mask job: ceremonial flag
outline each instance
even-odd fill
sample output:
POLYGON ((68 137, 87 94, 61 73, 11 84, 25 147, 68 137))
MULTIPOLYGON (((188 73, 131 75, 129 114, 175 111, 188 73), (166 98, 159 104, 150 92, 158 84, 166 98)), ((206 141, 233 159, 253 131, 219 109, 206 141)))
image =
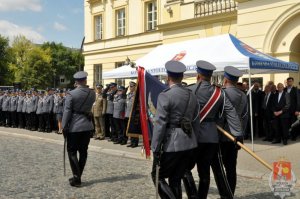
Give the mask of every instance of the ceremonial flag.
POLYGON ((147 72, 142 67, 138 67, 138 86, 139 94, 140 116, 140 121, 143 138, 144 148, 145 148, 146 158, 150 158, 150 142, 152 135, 153 127, 154 123, 154 119, 156 112, 157 100, 158 96, 163 90, 167 88, 167 85, 162 84, 158 79, 147 72))

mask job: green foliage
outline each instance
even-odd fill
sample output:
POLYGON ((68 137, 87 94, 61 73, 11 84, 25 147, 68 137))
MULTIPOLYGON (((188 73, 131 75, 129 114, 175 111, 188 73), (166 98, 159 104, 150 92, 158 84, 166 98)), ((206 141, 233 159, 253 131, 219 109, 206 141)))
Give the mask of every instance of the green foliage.
MULTIPOLYGON (((10 85, 14 82, 22 82, 23 88, 27 89, 31 87, 36 87, 42 89, 49 87, 59 87, 60 76, 64 75, 69 80, 73 80, 73 75, 79 68, 83 69, 84 60, 80 51, 68 48, 62 45, 61 43, 47 42, 40 46, 35 45, 23 36, 16 36, 12 42, 12 46, 10 48, 8 39, 0 36, 0 83, 10 85)), ((69 87, 75 83, 71 81, 69 87)))
POLYGON ((9 42, 8 38, 4 37, 0 35, 0 85, 12 85, 13 79, 13 74, 9 69, 9 64, 12 56, 11 55, 12 52, 11 51, 9 47, 9 42))

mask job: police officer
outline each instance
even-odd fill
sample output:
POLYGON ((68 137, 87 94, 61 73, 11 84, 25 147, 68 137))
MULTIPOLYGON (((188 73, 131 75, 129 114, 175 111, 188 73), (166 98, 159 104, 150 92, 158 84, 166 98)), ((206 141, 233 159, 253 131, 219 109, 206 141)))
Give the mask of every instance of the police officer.
POLYGON ((64 91, 60 89, 57 91, 56 98, 54 101, 55 102, 54 104, 53 113, 54 113, 56 117, 55 116, 55 121, 57 121, 58 132, 56 133, 61 134, 62 132, 62 122, 63 110, 65 101, 64 92, 64 91))
POLYGON ((28 92, 30 91, 26 91, 25 94, 24 100, 22 108, 22 112, 24 117, 24 128, 27 129, 28 122, 27 119, 28 119, 27 116, 27 100, 29 100, 29 97, 30 99, 28 92))
POLYGON ((115 126, 113 120, 114 122, 113 118, 114 106, 113 100, 114 102, 114 97, 117 91, 117 84, 115 83, 110 83, 109 90, 107 93, 107 105, 106 114, 109 119, 109 123, 106 125, 109 125, 110 129, 110 141, 114 141, 113 142, 117 141, 117 138, 115 126))
POLYGON ((181 180, 186 169, 186 163, 191 157, 192 150, 197 147, 197 140, 192 125, 199 125, 199 120, 197 119, 198 112, 196 96, 188 89, 182 86, 181 82, 183 78, 183 74, 186 70, 186 68, 181 62, 173 61, 168 61, 165 65, 167 71, 169 88, 159 94, 157 102, 157 112, 155 118, 155 124, 153 132, 151 147, 154 156, 152 173, 152 178, 155 183, 157 177, 158 177, 158 192, 161 198, 172 198, 182 199, 181 180), (158 163, 160 165, 159 172, 159 176, 155 175, 158 163), (169 179, 169 185, 166 183, 165 178, 169 179))
POLYGON ((215 66, 208 62, 200 60, 196 62, 197 70, 197 83, 191 87, 194 94, 196 94, 197 98, 202 114, 199 114, 201 122, 199 127, 196 131, 197 138, 198 142, 197 157, 196 159, 198 174, 200 178, 198 193, 199 199, 206 199, 207 197, 210 181, 210 167, 213 159, 215 155, 217 155, 219 139, 219 135, 217 131, 216 122, 219 118, 219 114, 220 115, 224 114, 228 124, 230 131, 233 135, 240 135, 241 131, 241 125, 236 111, 223 91, 220 95, 216 95, 215 100, 210 102, 215 105, 208 107, 207 105, 207 109, 202 110, 212 96, 214 92, 219 93, 221 89, 210 83, 211 77, 213 72, 216 68, 215 66))
POLYGON ((47 90, 47 94, 44 99, 42 110, 45 123, 45 132, 51 133, 52 129, 52 114, 54 103, 53 89, 52 88, 48 88, 47 90))
POLYGON ((3 98, 2 107, 2 111, 4 115, 4 123, 5 127, 10 127, 11 123, 11 119, 9 110, 10 106, 10 93, 11 93, 8 89, 5 93, 5 97, 3 98))
POLYGON ((5 96, 2 90, 0 88, 0 126, 3 126, 4 124, 4 117, 2 109, 2 106, 3 100, 5 96))
MULTIPOLYGON (((125 112, 125 130, 127 129, 128 123, 132 108, 135 96, 136 83, 132 81, 129 83, 130 91, 127 95, 126 101, 125 112)), ((131 137, 130 140, 130 145, 127 145, 127 147, 131 147, 133 148, 137 147, 139 142, 139 138, 137 137, 131 137)))
POLYGON ((92 111, 94 119, 95 127, 95 139, 104 140, 105 138, 105 132, 104 119, 104 115, 106 111, 106 99, 103 97, 102 92, 103 86, 99 84, 97 84, 96 87, 96 99, 93 105, 92 111))
POLYGON ((124 135, 125 127, 124 118, 125 120, 125 108, 126 100, 125 91, 125 87, 123 86, 118 86, 117 92, 114 98, 113 105, 114 103, 113 113, 113 117, 116 134, 117 138, 114 144, 120 144, 122 145, 127 144, 127 137, 128 136, 124 135))
POLYGON ((37 107, 36 114, 38 118, 38 132, 44 132, 45 130, 45 123, 43 115, 43 106, 44 100, 45 96, 44 98, 45 91, 41 90, 43 91, 39 91, 39 96, 38 103, 37 107))
POLYGON ((18 126, 18 128, 25 128, 25 116, 23 112, 22 112, 25 96, 25 94, 23 90, 20 90, 19 93, 18 99, 17 110, 18 126))
POLYGON ((26 129, 29 130, 34 130, 35 128, 34 120, 33 119, 33 115, 35 114, 36 110, 36 106, 35 99, 32 94, 32 91, 28 91, 28 97, 26 101, 26 110, 27 120, 27 124, 26 129))
POLYGON ((93 104, 95 100, 95 92, 91 91, 87 86, 87 73, 83 71, 80 71, 76 73, 75 72, 74 77, 77 87, 73 90, 67 93, 66 97, 62 122, 63 133, 67 140, 67 148, 69 160, 73 175, 73 177, 69 179, 70 186, 75 186, 77 187, 81 185, 81 178, 87 158, 88 145, 90 141, 91 132, 94 128, 90 112, 93 104), (78 161, 77 152, 79 152, 79 159, 78 161))
POLYGON ((31 113, 30 117, 32 121, 32 125, 31 129, 32 131, 36 131, 38 127, 38 119, 36 113, 37 108, 38 104, 38 100, 39 100, 37 89, 33 87, 32 89, 31 87, 32 94, 32 98, 34 106, 33 112, 31 113))
MULTIPOLYGON (((219 192, 221 199, 233 198, 235 192, 237 175, 236 174, 237 157, 239 148, 236 144, 224 136, 220 136, 219 153, 213 160, 212 167, 219 192), (225 173, 222 170, 224 166, 220 163, 224 163, 225 173), (225 179, 225 181, 222 180, 225 179)), ((223 90, 227 97, 234 107, 241 121, 242 131, 235 135, 239 141, 242 141, 244 132, 247 126, 248 116, 248 109, 247 96, 236 86, 239 78, 242 76, 242 72, 235 68, 231 66, 226 66, 224 69, 224 81, 223 79, 224 86, 223 90)), ((230 133, 227 121, 223 115, 220 122, 220 126, 230 133)))
POLYGON ((18 96, 17 96, 15 91, 12 91, 12 95, 10 99, 10 107, 9 107, 11 122, 11 126, 12 128, 16 128, 17 126, 17 110, 18 100, 18 96))

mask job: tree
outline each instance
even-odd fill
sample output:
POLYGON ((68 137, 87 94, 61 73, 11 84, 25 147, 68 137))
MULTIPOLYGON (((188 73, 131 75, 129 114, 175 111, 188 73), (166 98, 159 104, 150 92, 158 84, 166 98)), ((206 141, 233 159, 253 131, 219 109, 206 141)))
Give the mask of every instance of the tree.
POLYGON ((52 82, 54 70, 51 65, 51 54, 49 50, 45 50, 39 47, 33 47, 29 52, 20 74, 21 76, 21 81, 25 83, 24 87, 27 89, 31 87, 36 87, 42 89, 52 86, 52 82))
MULTIPOLYGON (((42 45, 43 50, 44 49, 49 49, 51 53, 52 61, 51 59, 51 64, 54 70, 54 85, 58 85, 59 83, 59 76, 64 75, 67 79, 72 80, 73 75, 77 70, 78 67, 83 65, 83 57, 79 52, 79 50, 75 50, 68 48, 64 46, 60 43, 58 44, 54 42, 47 42, 42 45)), ((73 82, 71 82, 70 85, 73 85, 73 82)))
POLYGON ((11 59, 12 56, 11 55, 12 52, 9 46, 9 39, 0 35, 0 85, 11 85, 13 82, 13 74, 10 70, 9 67, 9 63, 11 59))

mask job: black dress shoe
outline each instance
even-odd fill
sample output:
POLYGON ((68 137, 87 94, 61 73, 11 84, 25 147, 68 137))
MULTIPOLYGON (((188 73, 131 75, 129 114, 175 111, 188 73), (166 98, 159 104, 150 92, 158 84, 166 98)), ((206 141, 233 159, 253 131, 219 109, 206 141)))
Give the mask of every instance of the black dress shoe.
POLYGON ((70 185, 76 187, 80 187, 81 185, 81 179, 77 177, 73 176, 75 177, 70 178, 69 181, 70 185))
POLYGON ((114 142, 112 143, 114 144, 121 144, 121 141, 116 141, 114 142))
POLYGON ((123 140, 120 144, 122 145, 126 145, 127 144, 127 140, 123 140))
POLYGON ((138 147, 138 146, 137 142, 136 144, 132 144, 132 146, 130 147, 134 148, 138 147))
POLYGON ((281 141, 279 140, 275 140, 271 143, 274 144, 281 143, 281 141))
POLYGON ((131 144, 127 145, 127 147, 132 147, 133 145, 134 144, 131 144))
POLYGON ((269 139, 267 138, 265 138, 261 141, 269 141, 269 139))
POLYGON ((283 145, 287 145, 287 140, 285 140, 287 139, 283 140, 283 145))

